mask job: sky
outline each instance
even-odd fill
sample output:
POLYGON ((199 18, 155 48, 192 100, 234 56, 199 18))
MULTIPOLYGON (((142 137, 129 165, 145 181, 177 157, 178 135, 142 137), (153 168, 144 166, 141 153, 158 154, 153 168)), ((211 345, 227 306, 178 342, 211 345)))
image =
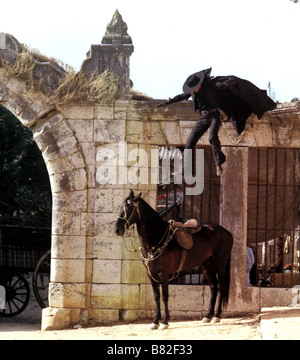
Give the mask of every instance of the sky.
POLYGON ((106 28, 117 8, 128 26, 128 34, 132 37, 134 52, 130 58, 130 77, 134 85, 134 89, 157 99, 167 99, 182 92, 182 86, 188 75, 212 66, 212 76, 233 75, 249 80, 262 89, 267 89, 270 81, 276 100, 280 102, 290 101, 294 97, 300 98, 300 49, 299 45, 300 23, 300 4, 295 4, 289 0, 153 0, 149 1, 133 0, 52 0, 47 2, 38 0, 17 0, 11 1, 1 0, 0 6, 1 12, 0 31, 13 35, 18 41, 38 50, 49 57, 54 57, 79 70, 92 44, 101 44, 106 28))

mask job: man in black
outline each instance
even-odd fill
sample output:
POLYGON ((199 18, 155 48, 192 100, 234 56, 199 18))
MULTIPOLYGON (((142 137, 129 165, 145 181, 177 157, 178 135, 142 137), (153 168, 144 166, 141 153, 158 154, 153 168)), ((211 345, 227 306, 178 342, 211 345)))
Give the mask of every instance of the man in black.
POLYGON ((192 96, 194 103, 195 111, 199 111, 199 118, 188 139, 185 148, 188 149, 194 149, 198 141, 206 131, 210 128, 209 140, 211 145, 214 158, 217 169, 217 175, 220 176, 223 170, 221 165, 226 161, 226 157, 221 150, 221 146, 218 134, 219 128, 221 123, 219 109, 225 113, 233 124, 237 132, 241 134, 244 129, 247 118, 254 112, 260 120, 265 111, 276 109, 276 104, 267 95, 266 91, 259 89, 249 81, 233 76, 220 76, 215 78, 210 76, 211 68, 193 74, 188 77, 183 86, 183 94, 178 95, 168 101, 157 106, 164 107, 168 105, 188 99, 192 96))

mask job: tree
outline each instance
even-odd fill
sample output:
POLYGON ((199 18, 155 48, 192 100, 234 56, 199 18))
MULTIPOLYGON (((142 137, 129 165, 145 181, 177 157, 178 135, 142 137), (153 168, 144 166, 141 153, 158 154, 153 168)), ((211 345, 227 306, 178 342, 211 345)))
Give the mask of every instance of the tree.
POLYGON ((8 222, 8 219, 17 214, 18 223, 25 226, 42 227, 51 227, 51 212, 52 206, 51 201, 52 197, 48 173, 40 151, 34 141, 31 131, 21 124, 17 118, 0 104, 0 222, 8 222))

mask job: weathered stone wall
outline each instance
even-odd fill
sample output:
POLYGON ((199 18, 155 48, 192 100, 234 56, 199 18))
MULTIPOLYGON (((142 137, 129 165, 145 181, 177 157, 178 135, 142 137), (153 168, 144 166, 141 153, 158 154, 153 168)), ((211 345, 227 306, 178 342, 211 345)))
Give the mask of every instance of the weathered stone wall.
MULTIPOLYGON (((0 65, 0 103, 10 110, 23 124, 31 129, 45 161, 50 176, 53 200, 52 249, 50 296, 50 307, 43 311, 43 329, 64 328, 76 323, 99 322, 150 317, 154 309, 152 291, 138 253, 127 251, 132 248, 139 249, 138 238, 119 238, 114 233, 114 224, 119 213, 120 207, 130 188, 143 192, 144 199, 154 207, 156 206, 156 185, 150 182, 151 163, 139 165, 143 174, 148 173, 148 182, 133 184, 127 183, 101 184, 101 172, 106 159, 103 155, 110 150, 115 156, 112 168, 121 161, 120 144, 127 142, 128 152, 133 149, 143 149, 150 157, 151 149, 157 149, 159 145, 184 145, 197 117, 191 104, 187 102, 160 109, 156 107, 159 102, 154 100, 148 102, 120 100, 109 106, 81 103, 57 108, 49 105, 46 96, 39 92, 26 93, 26 84, 15 78, 7 76, 0 65)), ((246 255, 248 147, 300 147, 300 103, 283 104, 260 120, 254 117, 250 119, 243 134, 238 137, 230 123, 224 121, 220 132, 220 139, 228 158, 221 181, 220 221, 233 235, 235 240, 232 259, 232 283, 228 312, 258 312, 262 306, 285 305, 292 304, 292 289, 247 288, 245 280, 246 255)), ((205 286, 186 286, 172 285, 170 289, 170 309, 173 316, 199 317, 208 306, 209 288, 205 286)), ((137 165, 135 159, 127 162, 128 170, 137 165)), ((207 133, 198 144, 209 145, 207 133)), ((3 56, 8 54, 1 50, 3 56)))

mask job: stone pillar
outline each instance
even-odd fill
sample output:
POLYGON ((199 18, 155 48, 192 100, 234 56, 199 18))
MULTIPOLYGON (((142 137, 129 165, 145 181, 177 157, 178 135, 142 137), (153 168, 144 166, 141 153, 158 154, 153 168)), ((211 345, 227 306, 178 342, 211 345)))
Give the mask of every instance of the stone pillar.
POLYGON ((247 237, 247 214, 248 192, 248 147, 222 147, 227 159, 221 179, 220 212, 220 224, 232 233, 234 240, 234 244, 231 259, 231 280, 229 304, 227 311, 232 312, 241 311, 239 312, 259 311, 259 292, 258 288, 248 288, 246 285, 246 259, 247 237))
POLYGON ((127 34, 127 25, 123 20, 118 10, 117 9, 111 21, 108 25, 104 36, 101 45, 92 45, 88 54, 88 58, 83 62, 81 70, 83 71, 88 75, 95 71, 101 74, 107 69, 112 72, 118 81, 119 92, 124 96, 129 95, 130 83, 129 73, 130 69, 129 63, 129 59, 134 50, 131 37, 127 34))

